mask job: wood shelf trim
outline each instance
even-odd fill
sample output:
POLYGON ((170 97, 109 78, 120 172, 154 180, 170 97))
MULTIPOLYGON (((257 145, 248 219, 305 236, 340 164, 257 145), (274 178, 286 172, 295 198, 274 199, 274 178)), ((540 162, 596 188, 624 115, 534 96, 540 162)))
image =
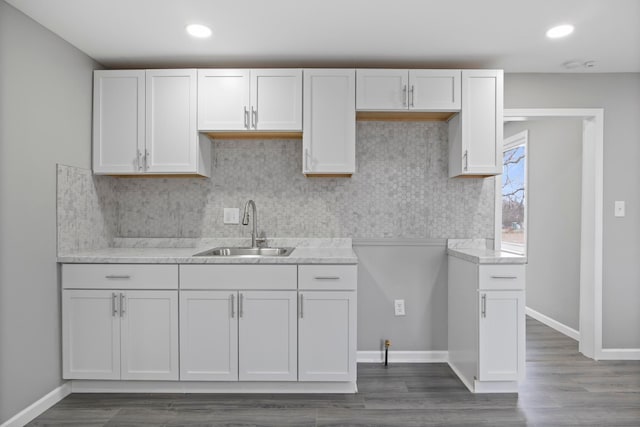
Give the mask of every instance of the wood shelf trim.
POLYGON ((211 138, 216 139, 288 139, 302 139, 302 131, 280 132, 254 131, 247 132, 243 131, 233 132, 221 131, 213 131, 209 132, 202 132, 211 138))
POLYGON ((447 121, 458 112, 428 112, 406 111, 356 111, 356 120, 361 121, 447 121))
POLYGON ((349 178, 353 175, 351 173, 345 174, 319 174, 309 173, 304 175, 308 178, 349 178))

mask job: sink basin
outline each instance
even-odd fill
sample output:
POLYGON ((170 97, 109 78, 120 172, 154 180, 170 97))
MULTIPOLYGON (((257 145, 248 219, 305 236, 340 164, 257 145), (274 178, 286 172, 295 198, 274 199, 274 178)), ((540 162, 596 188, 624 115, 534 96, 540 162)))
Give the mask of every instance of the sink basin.
POLYGON ((205 256, 228 257, 252 257, 275 256, 289 256, 294 249, 290 247, 273 247, 261 248, 239 247, 218 247, 195 254, 194 256, 205 256))

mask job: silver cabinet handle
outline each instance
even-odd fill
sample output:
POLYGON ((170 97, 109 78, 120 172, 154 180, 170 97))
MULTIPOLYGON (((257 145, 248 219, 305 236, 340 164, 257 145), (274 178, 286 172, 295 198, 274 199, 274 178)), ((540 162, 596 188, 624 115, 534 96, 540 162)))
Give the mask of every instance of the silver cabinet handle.
POLYGON ((118 311, 117 308, 116 303, 117 305, 117 295, 116 293, 112 293, 112 317, 115 317, 118 311))
POLYGON ((132 277, 129 275, 108 275, 104 277, 107 279, 129 279, 132 277))
POLYGON ((234 294, 232 294, 230 295, 231 313, 231 318, 234 318, 235 316, 235 308, 234 310, 235 302, 235 298, 234 294))
POLYGON ((304 317, 303 308, 303 304, 304 300, 303 298, 303 294, 300 294, 300 318, 302 319, 304 317))
POLYGON ((493 279, 517 279, 517 276, 499 275, 491 275, 490 277, 493 279))
POLYGON ((483 318, 486 318, 486 294, 483 294, 481 298, 481 314, 483 318))
POLYGON ((314 279, 317 280, 338 280, 341 278, 338 276, 315 276, 314 279))
POLYGON ((120 293, 120 317, 124 317, 123 316, 125 313, 125 295, 124 293, 120 293))
POLYGON ((410 103, 410 107, 414 107, 414 85, 411 85, 411 87, 409 93, 410 103))
POLYGON ((405 108, 407 105, 407 85, 404 85, 402 91, 403 95, 402 96, 402 104, 405 108))
POLYGON ((137 151, 137 156, 136 158, 137 168, 139 172, 142 168, 142 153, 138 148, 137 151))
POLYGON ((243 317, 243 301, 244 297, 242 293, 240 293, 239 296, 239 302, 238 313, 238 317, 241 318, 243 317))
POLYGON ((148 170, 149 166, 149 150, 147 149, 145 149, 144 162, 144 169, 145 171, 148 170))
POLYGON ((305 148, 304 159, 305 167, 305 171, 310 171, 309 164, 309 149, 307 148, 305 148))
POLYGON ((257 129, 257 119, 258 121, 257 115, 257 111, 252 105, 251 107, 251 119, 252 127, 255 129, 257 129))
POLYGON ((464 169, 466 172, 468 169, 468 150, 465 150, 464 155, 464 160, 465 164, 464 169))
POLYGON ((248 110, 246 106, 244 106, 244 127, 247 129, 249 129, 249 114, 248 110))

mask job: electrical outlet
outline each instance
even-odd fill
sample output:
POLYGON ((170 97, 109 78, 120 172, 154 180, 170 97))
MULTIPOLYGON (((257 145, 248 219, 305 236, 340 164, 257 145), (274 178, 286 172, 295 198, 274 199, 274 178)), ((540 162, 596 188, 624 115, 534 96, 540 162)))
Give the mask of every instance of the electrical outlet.
POLYGON ((617 217, 625 217, 625 201, 615 201, 614 204, 614 216, 617 217))
POLYGON ((239 208, 224 208, 223 220, 224 224, 239 224, 239 208))
POLYGON ((394 300, 395 317, 396 316, 405 316, 405 300, 403 299, 396 299, 398 300, 394 300))

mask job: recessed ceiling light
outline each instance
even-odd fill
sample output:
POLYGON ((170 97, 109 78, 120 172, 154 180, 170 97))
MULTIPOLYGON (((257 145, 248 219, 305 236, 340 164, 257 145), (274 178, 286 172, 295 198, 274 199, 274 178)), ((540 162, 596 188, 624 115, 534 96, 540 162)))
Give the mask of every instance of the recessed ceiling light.
POLYGON ((194 37, 199 38, 206 38, 211 36, 212 30, 208 27, 204 25, 198 24, 191 24, 186 26, 186 30, 188 34, 194 37))
POLYGON ((547 38, 561 38, 569 35, 574 31, 574 27, 569 24, 562 24, 564 25, 560 25, 550 28, 546 33, 547 38))

